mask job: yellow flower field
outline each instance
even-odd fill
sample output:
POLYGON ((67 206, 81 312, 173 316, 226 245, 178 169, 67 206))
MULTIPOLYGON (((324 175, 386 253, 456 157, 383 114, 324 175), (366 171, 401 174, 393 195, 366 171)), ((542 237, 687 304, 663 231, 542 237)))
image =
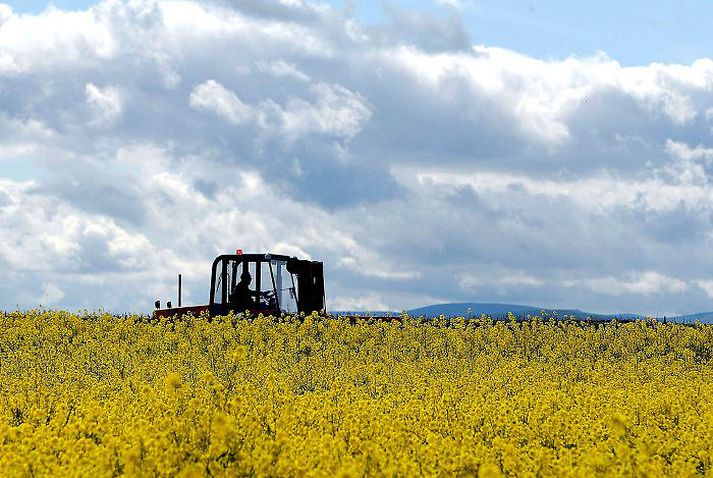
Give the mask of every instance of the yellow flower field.
POLYGON ((144 317, 115 318, 109 315, 32 311, 0 314, 0 475, 5 476, 306 476, 612 476, 711 476, 713 448, 713 326, 689 326, 643 322, 594 326, 565 321, 494 322, 488 319, 423 322, 407 318, 402 322, 351 325, 345 320, 316 318, 221 318, 212 322, 199 318, 152 323, 144 317))

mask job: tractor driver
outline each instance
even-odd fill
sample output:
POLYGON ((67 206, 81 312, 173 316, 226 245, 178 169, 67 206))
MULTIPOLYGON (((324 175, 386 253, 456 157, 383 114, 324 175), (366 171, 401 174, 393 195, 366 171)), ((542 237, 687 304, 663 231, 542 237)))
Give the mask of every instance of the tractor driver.
POLYGON ((236 285, 230 295, 230 301, 235 304, 240 310, 253 309, 257 308, 257 292, 252 290, 249 288, 252 278, 251 274, 246 270, 240 275, 240 280, 236 285))

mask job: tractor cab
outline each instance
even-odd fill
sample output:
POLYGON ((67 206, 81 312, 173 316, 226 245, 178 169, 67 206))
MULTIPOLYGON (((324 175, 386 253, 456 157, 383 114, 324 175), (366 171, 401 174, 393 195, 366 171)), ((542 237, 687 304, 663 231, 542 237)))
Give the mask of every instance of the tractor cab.
POLYGON ((268 254, 243 254, 239 249, 235 254, 219 256, 213 261, 208 305, 181 306, 181 275, 179 275, 178 300, 178 307, 172 307, 171 302, 167 302, 167 307, 162 309, 158 300, 155 304, 153 318, 167 318, 188 314, 199 315, 207 311, 211 317, 226 315, 232 312, 270 315, 277 316, 284 314, 321 312, 325 311, 325 294, 323 268, 322 262, 304 260, 283 255, 268 254))
POLYGON ((285 313, 308 313, 325 310, 323 267, 321 262, 310 261, 282 255, 264 254, 235 254, 216 257, 212 267, 210 296, 208 309, 211 316, 225 315, 230 312, 239 313, 248 311, 253 314, 278 315, 285 313))

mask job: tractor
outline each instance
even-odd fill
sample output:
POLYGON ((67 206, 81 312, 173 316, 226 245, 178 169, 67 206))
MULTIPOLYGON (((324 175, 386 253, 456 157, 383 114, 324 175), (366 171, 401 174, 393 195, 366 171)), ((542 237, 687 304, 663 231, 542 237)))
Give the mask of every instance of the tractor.
POLYGON ((181 302, 181 276, 179 276, 178 307, 173 307, 169 301, 166 308, 161 308, 159 300, 155 302, 154 318, 178 316, 189 313, 196 315, 206 312, 212 317, 226 315, 231 312, 269 315, 278 316, 282 314, 308 314, 325 311, 325 293, 323 267, 322 262, 300 259, 283 255, 269 254, 244 254, 239 250, 234 254, 220 255, 213 262, 212 267, 209 303, 205 305, 182 307, 181 302))

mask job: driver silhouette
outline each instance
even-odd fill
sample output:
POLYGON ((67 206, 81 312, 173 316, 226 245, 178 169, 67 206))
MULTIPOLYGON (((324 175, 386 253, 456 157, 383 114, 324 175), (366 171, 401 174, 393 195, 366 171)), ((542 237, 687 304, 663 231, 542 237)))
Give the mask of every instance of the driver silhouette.
POLYGON ((243 310, 248 309, 253 309, 257 307, 257 293, 249 287, 252 281, 252 277, 249 271, 243 271, 240 277, 240 281, 236 285, 230 295, 230 301, 235 304, 238 308, 243 310))

